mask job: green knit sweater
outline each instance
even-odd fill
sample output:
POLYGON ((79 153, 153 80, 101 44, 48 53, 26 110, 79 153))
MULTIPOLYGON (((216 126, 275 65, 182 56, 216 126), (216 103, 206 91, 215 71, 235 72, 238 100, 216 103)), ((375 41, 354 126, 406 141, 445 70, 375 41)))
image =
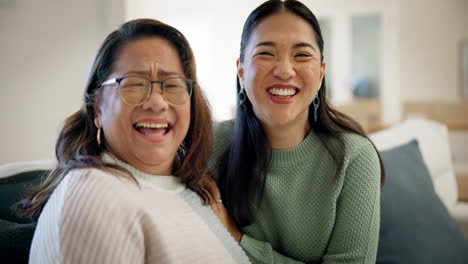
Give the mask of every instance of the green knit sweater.
MULTIPOLYGON (((380 216, 380 168, 377 153, 368 140, 356 134, 344 134, 340 136, 344 143, 341 147, 331 140, 329 145, 340 155, 344 155, 344 165, 336 178, 337 166, 330 153, 312 130, 302 143, 292 149, 286 150, 273 150, 271 166, 266 179, 264 196, 254 223, 242 229, 243 237, 240 243, 253 263, 375 263, 378 243, 380 216)), ((216 179, 219 174, 219 169, 222 154, 228 150, 231 141, 233 125, 231 120, 214 125, 215 139, 214 152, 208 166, 216 179)))

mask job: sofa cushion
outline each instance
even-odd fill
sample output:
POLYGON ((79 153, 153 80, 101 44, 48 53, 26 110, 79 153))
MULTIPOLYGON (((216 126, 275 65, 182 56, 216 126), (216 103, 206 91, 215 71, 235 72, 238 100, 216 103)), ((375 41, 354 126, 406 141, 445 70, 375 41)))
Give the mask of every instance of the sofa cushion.
POLYGON ((453 168, 447 127, 440 123, 431 120, 423 119, 412 119, 375 133, 370 136, 379 151, 386 150, 409 142, 414 139, 418 140, 420 151, 427 167, 437 194, 448 209, 452 210, 456 203, 458 195, 455 174, 453 168))
POLYGON ((51 170, 55 168, 56 166, 56 161, 52 160, 35 160, 31 161, 27 161, 8 163, 1 165, 0 166, 0 179, 5 178, 7 178, 13 175, 18 174, 22 172, 25 172, 37 170, 51 170))
POLYGON ((456 221, 452 218, 444 205, 436 194, 427 168, 424 162, 416 140, 413 140, 406 144, 381 152, 386 172, 386 181, 381 194, 381 224, 378 250, 377 263, 461 263, 468 263, 468 242, 456 221))
POLYGON ((28 263, 29 252, 35 228, 34 224, 30 223, 23 224, 11 222, 0 219, 0 258, 2 263, 28 263))
POLYGON ((30 222, 30 220, 18 217, 13 213, 12 207, 24 197, 29 188, 36 186, 41 182, 42 176, 48 173, 48 170, 35 170, 18 173, 11 175, 7 177, 0 178, 0 219, 6 220, 19 223, 23 223, 30 222))

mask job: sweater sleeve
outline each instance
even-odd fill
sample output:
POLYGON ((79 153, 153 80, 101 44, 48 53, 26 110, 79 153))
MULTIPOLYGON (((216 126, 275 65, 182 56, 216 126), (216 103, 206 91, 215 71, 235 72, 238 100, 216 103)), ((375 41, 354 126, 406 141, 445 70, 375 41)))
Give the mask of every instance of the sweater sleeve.
POLYGON ((141 219, 135 206, 131 206, 127 196, 120 185, 117 178, 101 171, 91 169, 89 175, 70 175, 76 177, 68 182, 68 191, 65 195, 64 205, 61 211, 61 224, 59 228, 60 248, 62 263, 145 263, 145 242, 141 219))
POLYGON ((144 263, 145 248, 141 222, 134 206, 130 206, 130 202, 124 197, 129 197, 123 190, 121 194, 118 190, 122 190, 122 185, 116 177, 97 170, 91 170, 88 175, 81 175, 69 183, 70 192, 67 196, 62 213, 62 224, 60 230, 61 248, 63 263, 144 263))
POLYGON ((285 263, 297 264, 305 262, 298 261, 274 251, 270 243, 260 241, 253 238, 245 234, 244 234, 240 243, 241 246, 246 252, 253 264, 254 263, 265 264, 277 263, 279 264, 285 263))
POLYGON ((377 154, 375 150, 371 144, 365 144, 361 149, 352 156, 345 172, 343 187, 337 201, 336 220, 334 228, 326 253, 323 257, 323 263, 375 263, 377 251, 380 220, 380 166, 377 154))

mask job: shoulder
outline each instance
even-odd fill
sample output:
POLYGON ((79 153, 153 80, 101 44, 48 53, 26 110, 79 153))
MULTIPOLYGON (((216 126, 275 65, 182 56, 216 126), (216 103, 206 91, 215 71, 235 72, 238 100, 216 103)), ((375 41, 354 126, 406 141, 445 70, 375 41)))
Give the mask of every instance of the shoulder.
POLYGON ((93 168, 85 169, 76 169, 69 172, 64 178, 59 187, 63 189, 59 192, 64 200, 64 213, 71 211, 86 211, 87 213, 100 211, 105 212, 117 207, 124 208, 129 211, 134 204, 132 201, 135 197, 135 193, 138 189, 138 185, 128 177, 116 171, 105 171, 93 168))
POLYGON ((361 135, 353 133, 341 133, 335 136, 329 136, 321 137, 323 143, 325 143, 329 151, 332 152, 345 162, 352 160, 357 156, 362 155, 369 155, 374 157, 378 159, 377 151, 369 139, 361 135))
POLYGON ((233 135, 232 134, 234 126, 234 120, 226 120, 228 121, 217 122, 214 124, 213 129, 215 140, 217 139, 219 140, 229 138, 233 135))
POLYGON ((349 157, 352 157, 361 154, 376 155, 377 153, 376 149, 375 148, 369 139, 365 137, 358 134, 352 133, 342 133, 339 137, 344 144, 345 152, 349 157))
POLYGON ((83 169, 75 169, 71 171, 64 177, 64 181, 68 188, 80 188, 87 192, 96 192, 101 193, 104 189, 108 189, 111 193, 115 195, 128 190, 132 189, 132 185, 137 186, 130 177, 126 175, 122 172, 115 170, 105 170, 93 168, 87 168, 83 169))
POLYGON ((215 123, 213 127, 214 143, 213 151, 214 155, 220 155, 226 151, 229 147, 232 141, 233 132, 234 126, 234 120, 230 120, 226 121, 220 122, 215 123))
POLYGON ((220 168, 224 154, 228 151, 232 141, 233 130, 234 126, 234 120, 227 120, 229 121, 218 122, 214 124, 213 129, 214 140, 213 151, 208 164, 211 174, 216 178, 220 172, 220 168))
POLYGON ((356 174, 361 175, 365 174, 375 178, 377 174, 380 179, 380 163, 378 153, 371 141, 367 138, 358 134, 352 133, 341 133, 337 136, 327 138, 327 143, 329 147, 329 150, 336 154, 342 163, 340 171, 346 175, 346 178, 350 177, 350 174, 356 174))
POLYGON ((381 168, 378 153, 371 141, 367 138, 357 134, 347 133, 343 133, 340 137, 343 143, 345 149, 343 153, 345 155, 343 160, 344 164, 345 176, 348 180, 352 178, 354 179, 359 178, 367 182, 372 182, 375 186, 380 186, 381 168))
MULTIPOLYGON (((113 263, 109 261, 103 261, 101 257, 109 260, 110 256, 122 260, 128 252, 115 252, 114 248, 124 248, 128 249, 127 245, 139 245, 134 252, 138 252, 138 256, 144 256, 143 233, 141 229, 142 218, 139 205, 135 200, 135 193, 139 186, 132 187, 131 181, 116 173, 95 169, 76 169, 69 172, 54 191, 39 219, 38 230, 43 233, 54 233, 55 249, 61 257, 64 262, 73 262, 78 259, 84 259, 88 262, 113 263), (84 252, 101 252, 98 254, 88 254, 84 252), (112 241, 112 246, 109 246, 109 241, 112 241)), ((45 245, 46 236, 36 236, 36 245, 45 245)))
POLYGON ((143 202, 138 200, 142 197, 138 194, 140 189, 137 183, 133 182, 130 178, 113 171, 106 171, 94 169, 79 169, 71 171, 64 180, 64 188, 61 192, 63 201, 62 216, 62 230, 66 230, 73 229, 77 226, 91 229, 102 228, 103 223, 107 223, 112 222, 114 226, 120 225, 125 226, 127 221, 135 223, 143 202))

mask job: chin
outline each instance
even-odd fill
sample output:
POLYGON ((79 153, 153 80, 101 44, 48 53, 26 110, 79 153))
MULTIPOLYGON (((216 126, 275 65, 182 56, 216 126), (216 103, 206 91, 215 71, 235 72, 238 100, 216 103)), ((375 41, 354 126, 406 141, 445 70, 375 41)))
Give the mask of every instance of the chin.
POLYGON ((276 126, 281 127, 290 125, 292 121, 290 120, 280 120, 276 121, 272 121, 272 124, 276 126))
POLYGON ((291 115, 286 114, 283 112, 279 112, 281 113, 271 113, 267 115, 267 122, 265 123, 275 126, 282 126, 290 124, 294 119, 291 115))
POLYGON ((149 155, 147 153, 143 159, 144 162, 149 165, 159 165, 163 163, 167 163, 169 161, 173 161, 175 155, 169 155, 165 153, 154 153, 149 155))

